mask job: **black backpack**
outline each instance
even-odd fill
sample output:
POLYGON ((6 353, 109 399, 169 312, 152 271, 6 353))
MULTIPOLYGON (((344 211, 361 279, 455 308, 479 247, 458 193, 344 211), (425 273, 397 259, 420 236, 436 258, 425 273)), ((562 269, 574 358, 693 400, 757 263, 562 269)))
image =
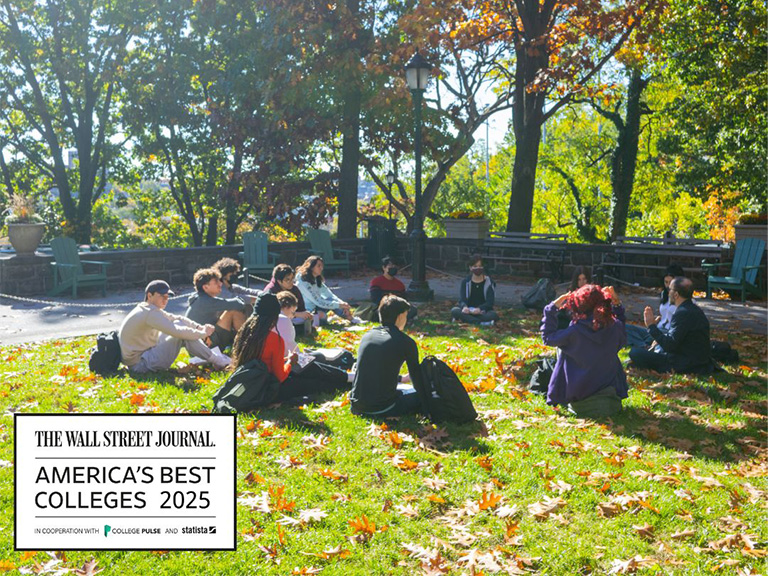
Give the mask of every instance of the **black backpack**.
POLYGON ((536 367, 530 379, 529 390, 532 393, 540 395, 546 395, 548 391, 549 383, 551 379, 554 368, 557 359, 553 357, 543 357, 533 362, 536 367))
POLYGON ((549 278, 540 278, 532 288, 521 297, 521 303, 525 308, 543 310, 545 306, 554 300, 556 296, 555 288, 552 282, 549 278))
POLYGON ((280 383, 276 377, 269 372, 265 364, 260 359, 254 359, 235 370, 213 396, 213 412, 224 413, 249 412, 257 408, 266 406, 274 402, 278 394, 280 383))
POLYGON ((354 365, 356 360, 354 355, 349 351, 338 348, 332 349, 336 354, 328 355, 324 354, 320 351, 305 348, 304 351, 309 354, 315 356, 320 363, 328 365, 345 370, 350 370, 354 365))
POLYGON ((711 341, 711 358, 715 361, 727 364, 738 362, 740 357, 738 351, 732 348, 728 342, 720 341, 711 341))
POLYGON ((119 367, 121 360, 121 350, 117 330, 109 333, 102 333, 97 336, 96 346, 91 351, 91 355, 89 361, 89 368, 91 372, 104 376, 110 375, 116 373, 119 367))
POLYGON ((437 422, 448 420, 459 423, 469 422, 477 419, 477 413, 465 388, 453 370, 443 361, 433 356, 426 356, 420 365, 424 389, 418 390, 422 402, 432 421, 437 422))

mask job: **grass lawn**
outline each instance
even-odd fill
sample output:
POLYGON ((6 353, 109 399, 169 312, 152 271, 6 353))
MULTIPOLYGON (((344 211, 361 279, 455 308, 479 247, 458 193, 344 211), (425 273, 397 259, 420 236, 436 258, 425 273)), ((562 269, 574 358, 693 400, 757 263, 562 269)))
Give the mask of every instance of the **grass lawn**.
MULTIPOLYGON (((183 376, 170 374, 133 379, 124 372, 111 379, 93 378, 86 365, 94 337, 0 348, 0 572, 44 573, 80 568, 93 557, 104 575, 313 574, 333 575, 428 574, 764 574, 768 541, 766 517, 766 337, 732 333, 712 335, 732 342, 742 355, 741 363, 714 377, 668 376, 629 370, 630 396, 620 417, 601 422, 579 420, 546 406, 543 398, 526 393, 532 359, 547 351, 538 336, 538 314, 506 310, 497 326, 478 329, 442 323, 448 313, 445 305, 434 304, 409 331, 418 341, 421 353, 442 356, 460 375, 487 426, 434 426, 413 416, 381 425, 351 415, 344 395, 322 397, 307 406, 285 405, 238 417, 238 539, 236 552, 111 552, 25 553, 13 551, 13 412, 198 412, 210 409, 212 395, 226 376, 222 373, 183 376)), ((342 345, 353 350, 362 333, 325 329, 319 340, 325 346, 342 345)))

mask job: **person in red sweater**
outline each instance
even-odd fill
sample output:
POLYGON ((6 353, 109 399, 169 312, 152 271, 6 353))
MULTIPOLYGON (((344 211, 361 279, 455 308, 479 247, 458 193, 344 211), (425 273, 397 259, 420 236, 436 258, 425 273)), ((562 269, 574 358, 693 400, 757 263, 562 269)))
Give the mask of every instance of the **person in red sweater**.
MULTIPOLYGON (((404 299, 406 295, 406 288, 402 281, 396 277, 398 270, 398 266, 394 259, 389 256, 385 256, 382 260, 382 275, 376 277, 371 280, 369 287, 370 301, 372 302, 363 304, 355 311, 355 315, 360 317, 368 321, 379 321, 378 308, 383 297, 387 295, 394 295, 404 299)), ((411 304, 407 318, 412 321, 417 315, 417 308, 411 304)))
POLYGON ((257 300, 254 306, 254 314, 243 324, 236 337, 233 345, 232 360, 232 370, 256 358, 260 359, 265 365, 268 371, 282 383, 276 400, 281 401, 287 398, 305 396, 322 392, 333 392, 350 389, 354 375, 334 367, 313 361, 298 372, 299 356, 295 351, 286 356, 284 341, 276 329, 281 308, 277 297, 270 293, 263 293, 257 300))

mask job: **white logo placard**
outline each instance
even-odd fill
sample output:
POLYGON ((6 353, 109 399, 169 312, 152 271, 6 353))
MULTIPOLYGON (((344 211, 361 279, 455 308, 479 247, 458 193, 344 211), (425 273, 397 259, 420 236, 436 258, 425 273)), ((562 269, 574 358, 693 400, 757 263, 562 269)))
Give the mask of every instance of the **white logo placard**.
POLYGON ((15 414, 15 549, 25 550, 235 550, 235 537, 236 419, 234 415, 158 414, 15 414))

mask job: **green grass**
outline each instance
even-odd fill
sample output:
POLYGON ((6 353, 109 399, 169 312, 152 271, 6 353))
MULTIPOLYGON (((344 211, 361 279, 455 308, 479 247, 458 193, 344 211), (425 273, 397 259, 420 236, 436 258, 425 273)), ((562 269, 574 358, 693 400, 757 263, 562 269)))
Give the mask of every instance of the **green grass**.
MULTIPOLYGON (((488 428, 449 425, 437 428, 414 417, 388 422, 388 429, 351 415, 342 395, 322 397, 309 406, 285 405, 238 418, 238 499, 245 500, 282 486, 291 511, 263 513, 239 502, 237 552, 68 552, 59 567, 78 568, 94 556, 105 574, 201 575, 310 573, 313 566, 323 575, 420 574, 430 562, 435 574, 538 572, 542 574, 602 574, 631 568, 614 563, 641 556, 639 574, 764 574, 766 539, 765 447, 766 411, 765 337, 729 334, 743 356, 741 363, 714 377, 667 376, 629 370, 630 396, 620 417, 602 422, 578 420, 546 406, 543 399, 524 392, 531 372, 530 360, 546 351, 537 335, 539 317, 510 310, 494 328, 472 329, 437 321, 448 316, 445 306, 433 305, 409 331, 418 341, 422 353, 442 356, 459 372, 463 382, 479 387, 471 395, 488 428), (350 521, 364 515, 377 527, 366 541, 353 541, 350 521), (277 524, 286 515, 296 520, 301 510, 318 508, 328 515, 304 526, 277 524), (533 517, 529 505, 560 497, 566 504, 543 519, 533 517), (482 493, 500 502, 478 511, 482 493), (716 542, 731 534, 750 536, 732 538, 730 548, 716 542), (278 460, 292 457, 299 467, 285 467, 278 460), (635 528, 647 525, 652 532, 643 537, 635 528), (324 550, 340 549, 341 554, 319 557, 324 550), (429 486, 424 481, 436 477, 446 484, 429 486)), ((13 437, 13 412, 197 412, 207 410, 225 374, 216 373, 193 377, 170 374, 134 379, 125 374, 106 379, 90 377, 86 364, 93 338, 0 348, 0 570, 16 566, 29 569, 50 559, 42 552, 31 558, 13 550, 13 465, 13 437)), ((361 334, 326 329, 319 340, 324 346, 343 345, 353 349, 361 334)))

